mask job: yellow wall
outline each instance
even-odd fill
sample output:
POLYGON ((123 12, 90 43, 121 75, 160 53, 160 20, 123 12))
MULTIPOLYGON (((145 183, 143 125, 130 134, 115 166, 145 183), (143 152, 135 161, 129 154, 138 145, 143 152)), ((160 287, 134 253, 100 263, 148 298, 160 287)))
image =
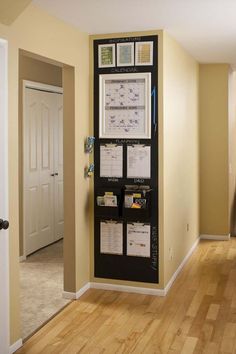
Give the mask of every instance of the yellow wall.
MULTIPOLYGON (((159 176, 159 230, 160 280, 159 284, 151 284, 93 278, 93 228, 91 232, 91 281, 104 282, 114 284, 121 284, 142 287, 163 288, 167 283, 199 236, 199 176, 198 109, 198 81, 199 67, 196 61, 189 55, 169 36, 163 31, 146 32, 125 33, 91 36, 90 51, 91 84, 90 91, 92 100, 93 74, 93 48, 92 43, 94 39, 151 35, 158 35, 158 125, 159 135, 158 148, 159 176), (168 248, 172 249, 173 258, 170 260, 168 248), (186 230, 189 223, 189 231, 186 230)), ((91 109, 90 119, 92 132, 92 122, 93 110, 91 109)), ((93 224, 93 213, 90 220, 93 224)))
POLYGON ((23 145, 22 141, 23 135, 22 136, 23 126, 23 100, 22 102, 23 94, 23 80, 28 80, 42 83, 57 86, 62 87, 62 68, 42 61, 37 60, 26 55, 26 53, 20 53, 19 58, 19 180, 19 185, 20 193, 19 200, 20 206, 19 211, 20 233, 20 256, 23 256, 24 252, 23 231, 23 174, 22 176, 23 170, 23 145))
POLYGON ((198 81, 199 67, 197 62, 173 39, 166 33, 164 33, 163 50, 163 85, 164 89, 163 94, 164 107, 163 128, 163 145, 164 157, 163 172, 164 178, 162 187, 164 191, 163 209, 164 217, 164 281, 166 285, 192 246, 199 236, 199 167, 198 100, 198 81), (187 231, 187 223, 190 227, 187 231))
POLYGON ((228 156, 228 146, 229 142, 228 135, 228 78, 229 66, 225 64, 207 64, 205 65, 200 65, 200 132, 200 222, 200 233, 205 235, 228 235, 230 231, 229 226, 229 184, 228 167, 229 163, 228 156))
POLYGON ((236 236, 236 73, 231 70, 229 72, 229 124, 228 122, 229 127, 228 131, 229 135, 229 202, 230 224, 230 231, 231 235, 236 236))
POLYGON ((0 26, 0 37, 8 39, 9 43, 9 190, 10 238, 10 306, 11 344, 21 337, 19 313, 19 266, 18 262, 19 256, 19 193, 18 166, 19 140, 18 111, 18 70, 19 48, 74 67, 75 75, 75 128, 74 132, 75 148, 75 191, 76 239, 74 251, 76 255, 77 264, 75 284, 77 290, 89 281, 89 227, 87 221, 87 202, 89 187, 89 182, 84 179, 84 166, 87 165, 88 156, 84 154, 84 141, 89 132, 89 44, 88 35, 84 34, 47 14, 32 3, 10 27, 0 26))
POLYGON ((19 15, 19 14, 23 12, 24 10, 32 0, 7 0, 5 1, 1 0, 0 3, 0 22, 7 25, 11 24, 19 15))

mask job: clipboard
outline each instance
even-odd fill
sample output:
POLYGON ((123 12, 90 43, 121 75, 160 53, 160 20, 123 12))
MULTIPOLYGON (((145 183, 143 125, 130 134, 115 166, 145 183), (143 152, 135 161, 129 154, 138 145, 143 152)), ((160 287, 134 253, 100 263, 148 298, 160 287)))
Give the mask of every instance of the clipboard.
POLYGON ((135 144, 131 145, 127 145, 127 178, 137 178, 150 179, 151 177, 151 145, 135 144))
POLYGON ((109 177, 122 178, 123 176, 123 145, 115 144, 100 144, 100 177, 109 177))

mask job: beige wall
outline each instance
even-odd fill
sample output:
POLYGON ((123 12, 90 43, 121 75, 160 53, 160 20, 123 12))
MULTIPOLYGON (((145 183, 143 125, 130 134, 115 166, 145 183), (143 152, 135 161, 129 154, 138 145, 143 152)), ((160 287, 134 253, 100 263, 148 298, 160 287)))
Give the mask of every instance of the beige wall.
POLYGON ((42 83, 62 87, 62 68, 58 66, 54 65, 26 56, 26 53, 20 52, 19 59, 19 190, 19 202, 20 206, 19 211, 20 235, 20 256, 23 256, 24 252, 23 233, 23 174, 23 145, 22 141, 23 135, 23 100, 22 102, 23 94, 23 80, 28 80, 42 83))
MULTIPOLYGON (((198 109, 198 79, 199 67, 196 61, 189 55, 172 39, 164 31, 152 31, 150 32, 126 33, 92 36, 90 44, 91 100, 93 92, 93 50, 92 41, 96 39, 118 37, 148 35, 158 35, 158 119, 159 135, 158 148, 159 176, 159 228, 160 280, 159 284, 138 283, 106 279, 93 278, 93 230, 91 230, 91 281, 104 282, 115 284, 122 284, 140 287, 163 288, 174 273, 192 246, 199 236, 199 176, 198 109), (172 248, 172 258, 170 261, 169 248, 172 248), (189 231, 186 230, 189 223, 189 231)), ((90 119, 92 132, 92 122, 93 110, 91 109, 90 119)), ((93 213, 90 220, 93 224, 93 213)))
POLYGON ((230 224, 230 232, 232 236, 236 236, 236 73, 229 69, 229 87, 228 85, 229 93, 229 124, 228 122, 229 130, 229 202, 230 224))
POLYGON ((164 89, 163 94, 164 107, 163 128, 163 140, 164 162, 163 166, 164 170, 164 178, 162 187, 164 191, 164 201, 163 205, 164 215, 164 280, 165 286, 199 236, 199 151, 198 104, 198 81, 199 67, 197 62, 173 39, 166 33, 164 33, 163 64, 163 85, 164 89))
POLYGON ((200 65, 200 99, 199 103, 200 111, 200 201, 200 233, 210 235, 225 235, 229 234, 229 177, 228 175, 229 171, 228 146, 229 142, 228 135, 228 78, 229 66, 225 64, 207 64, 205 65, 200 65))
POLYGON ((0 23, 2 23, 8 25, 12 23, 19 15, 19 14, 23 12, 24 10, 28 5, 31 1, 32 0, 5 0, 7 1, 1 0, 0 3, 0 23))
POLYGON ((70 158, 75 160, 75 222, 76 238, 74 252, 76 256, 77 265, 75 282, 77 291, 89 281, 89 228, 86 217, 89 182, 84 179, 84 167, 88 161, 88 156, 84 154, 84 141, 89 132, 89 44, 88 35, 84 34, 47 14, 32 3, 10 27, 0 26, 0 37, 8 39, 9 43, 9 163, 9 217, 11 226, 9 235, 10 243, 10 310, 11 344, 21 337, 19 312, 19 212, 19 182, 18 175, 19 163, 18 159, 19 145, 18 104, 19 95, 18 90, 18 70, 19 48, 50 59, 74 67, 75 77, 75 128, 73 132, 75 143, 75 155, 70 158))

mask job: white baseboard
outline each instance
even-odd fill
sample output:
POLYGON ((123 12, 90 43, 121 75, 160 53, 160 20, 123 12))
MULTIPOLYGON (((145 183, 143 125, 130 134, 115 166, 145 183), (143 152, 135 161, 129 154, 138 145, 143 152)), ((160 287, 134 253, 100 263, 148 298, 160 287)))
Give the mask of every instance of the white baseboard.
POLYGON ((174 282, 178 275, 181 271, 185 264, 188 260, 199 243, 200 239, 199 236, 193 245, 190 249, 189 251, 179 266, 169 281, 164 290, 164 296, 167 295, 167 294, 174 282))
POLYGON ((19 339, 19 340, 15 342, 15 343, 10 346, 9 350, 9 354, 12 354, 20 348, 22 347, 23 343, 22 344, 22 339, 19 339))
POLYGON ((226 235, 214 235, 202 234, 201 236, 200 234, 200 239, 203 240, 209 240, 224 241, 228 241, 230 238, 230 234, 226 235))
POLYGON ((26 256, 24 255, 19 257, 19 261, 22 262, 26 260, 26 256))
POLYGON ((91 288, 98 289, 116 291, 125 292, 143 294, 160 296, 165 296, 164 289, 157 289, 138 287, 129 286, 112 284, 105 283, 101 283, 94 282, 90 283, 91 288))
POLYGON ((69 292, 63 291, 62 295, 64 299, 69 299, 73 300, 78 299, 91 287, 89 282, 84 286, 79 290, 79 291, 75 293, 76 292, 69 292))
POLYGON ((137 287, 122 285, 105 283, 93 282, 88 283, 76 293, 63 291, 63 297, 69 299, 79 299, 89 288, 105 290, 125 292, 142 294, 160 296, 166 296, 178 275, 181 271, 185 264, 188 260, 197 246, 200 240, 199 236, 197 239, 173 275, 164 289, 155 289, 151 288, 137 287))

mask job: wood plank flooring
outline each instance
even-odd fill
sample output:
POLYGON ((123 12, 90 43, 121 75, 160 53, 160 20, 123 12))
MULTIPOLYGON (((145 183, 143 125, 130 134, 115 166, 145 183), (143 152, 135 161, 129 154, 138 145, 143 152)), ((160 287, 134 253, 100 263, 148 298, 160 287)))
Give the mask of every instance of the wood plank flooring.
POLYGON ((34 354, 41 353, 45 354, 104 353, 157 353, 178 354, 205 353, 209 354, 224 353, 236 353, 236 237, 228 241, 202 241, 180 274, 166 297, 158 297, 146 295, 132 294, 91 289, 78 300, 73 302, 27 341, 21 349, 16 352, 19 354, 34 354))

